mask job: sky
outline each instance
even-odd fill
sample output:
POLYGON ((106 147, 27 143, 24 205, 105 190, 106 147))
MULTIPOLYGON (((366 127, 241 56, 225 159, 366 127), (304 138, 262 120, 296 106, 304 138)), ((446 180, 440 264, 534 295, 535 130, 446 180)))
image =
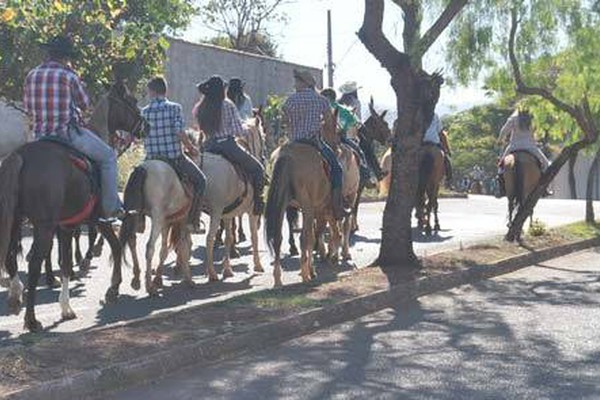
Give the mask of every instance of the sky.
MULTIPOLYGON (((361 43, 356 34, 363 22, 364 0, 297 0, 285 5, 282 9, 288 16, 286 23, 269 25, 269 31, 273 36, 283 60, 324 69, 324 82, 327 83, 325 66, 327 62, 327 40, 326 17, 328 8, 332 13, 333 58, 335 66, 334 85, 336 89, 347 80, 356 80, 360 86, 359 95, 363 102, 368 102, 370 95, 374 97, 377 109, 395 109, 395 96, 390 84, 390 77, 388 73, 361 43)), ((475 84, 470 87, 443 87, 437 113, 443 115, 468 108, 474 105, 490 101, 475 84)), ((399 8, 387 0, 383 29, 389 40, 394 44, 401 48, 402 18, 399 8)), ((444 68, 443 37, 427 53, 423 63, 424 69, 430 72, 444 68)), ((200 19, 196 18, 183 35, 183 39, 193 41, 212 36, 212 32, 203 27, 200 19)), ((422 28, 427 29, 427 21, 422 28)))

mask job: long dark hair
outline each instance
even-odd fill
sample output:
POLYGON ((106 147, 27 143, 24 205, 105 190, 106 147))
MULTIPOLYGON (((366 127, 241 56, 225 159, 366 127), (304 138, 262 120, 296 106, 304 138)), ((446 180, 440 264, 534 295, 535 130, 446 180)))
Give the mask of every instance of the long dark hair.
POLYGON ((243 82, 238 78, 233 78, 229 80, 229 85, 227 91, 227 96, 238 108, 244 103, 245 99, 243 88, 243 82))
POLYGON ((197 85, 198 90, 205 96, 198 107, 197 113, 196 117, 197 117, 198 124, 202 131, 211 136, 221 129, 222 119, 222 112, 223 102, 225 98, 225 93, 224 91, 225 85, 222 79, 218 76, 213 76, 208 80, 197 85))
POLYGON ((525 130, 529 130, 531 127, 531 125, 533 117, 528 110, 524 109, 525 110, 519 110, 518 113, 518 124, 520 129, 525 130))

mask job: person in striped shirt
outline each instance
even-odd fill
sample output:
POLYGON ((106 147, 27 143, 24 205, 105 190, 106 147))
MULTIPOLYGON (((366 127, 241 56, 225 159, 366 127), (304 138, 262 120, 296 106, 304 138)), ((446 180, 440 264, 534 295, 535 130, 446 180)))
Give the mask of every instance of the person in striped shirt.
POLYGON ((208 137, 203 147, 206 151, 221 155, 229 161, 241 167, 250 177, 254 192, 254 213, 260 216, 264 207, 263 192, 266 181, 264 168, 261 162, 247 151, 236 143, 235 137, 246 135, 239 113, 234 103, 225 96, 226 84, 220 76, 214 76, 209 79, 197 85, 199 92, 204 96, 196 110, 196 116, 199 128, 208 137))
POLYGON ((77 53, 70 39, 63 36, 56 36, 42 46, 47 51, 47 59, 28 73, 24 86, 24 107, 33 121, 33 132, 37 140, 46 136, 57 136, 74 148, 87 156, 98 165, 101 177, 101 203, 104 215, 107 220, 124 217, 125 213, 117 191, 117 158, 113 149, 85 126, 82 114, 91 108, 91 103, 82 82, 74 70, 69 67, 70 61, 76 57, 77 53))
POLYGON ((157 159, 166 161, 181 175, 193 185, 194 195, 188 218, 188 220, 193 232, 200 233, 201 200, 206 184, 206 177, 196 164, 184 154, 182 144, 192 156, 196 156, 198 152, 184 131, 184 122, 181 105, 167 99, 167 81, 162 77, 155 77, 147 83, 147 92, 151 102, 142 109, 142 114, 150 126, 150 131, 144 139, 144 146, 146 154, 146 159, 157 159))
POLYGON ((288 136, 291 142, 298 142, 310 144, 316 148, 329 165, 331 173, 332 195, 334 217, 339 220, 345 215, 342 192, 343 176, 342 166, 335 153, 321 137, 321 122, 324 115, 331 112, 330 104, 327 99, 319 94, 315 89, 316 83, 315 79, 310 72, 301 70, 294 70, 294 75, 296 92, 288 97, 283 106, 283 112, 287 120, 288 136))

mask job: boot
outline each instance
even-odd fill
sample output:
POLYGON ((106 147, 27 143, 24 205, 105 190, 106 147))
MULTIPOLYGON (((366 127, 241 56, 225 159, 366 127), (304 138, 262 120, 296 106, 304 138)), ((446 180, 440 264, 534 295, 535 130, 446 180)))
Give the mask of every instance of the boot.
POLYGON ((193 199, 188 215, 188 224, 191 228, 191 232, 195 234, 200 234, 204 233, 200 225, 200 218, 202 209, 201 208, 201 203, 200 198, 197 194, 193 199))
POLYGON ((496 198, 501 198, 505 196, 506 196, 506 192, 504 179, 502 175, 500 174, 496 177, 497 187, 495 195, 496 198))
POLYGON ((337 188, 332 190, 332 201, 333 215, 336 220, 342 220, 346 214, 346 212, 344 208, 343 203, 342 188, 337 188))

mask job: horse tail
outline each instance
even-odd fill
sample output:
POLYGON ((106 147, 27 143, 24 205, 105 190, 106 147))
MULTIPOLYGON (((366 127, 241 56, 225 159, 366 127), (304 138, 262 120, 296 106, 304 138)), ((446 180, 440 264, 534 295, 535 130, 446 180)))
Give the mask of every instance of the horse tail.
MULTIPOLYGON (((127 211, 137 211, 138 215, 128 215, 123 221, 119 236, 120 243, 123 249, 136 233, 136 230, 140 222, 143 221, 144 216, 143 214, 145 202, 144 188, 147 172, 143 167, 136 167, 132 173, 127 183, 124 194, 124 205, 127 211)), ((123 261, 126 262, 125 255, 125 251, 122 252, 123 261)), ((131 251, 136 251, 135 249, 131 249, 131 251)))
POLYGON ((176 223, 172 224, 169 230, 168 242, 168 246, 169 250, 175 250, 179 248, 180 243, 184 236, 183 237, 182 231, 188 221, 184 220, 176 223))
POLYGON ((284 213, 293 196, 290 175, 291 171, 290 158, 285 156, 277 158, 274 166, 265 211, 266 227, 265 231, 268 245, 271 253, 278 252, 282 241, 282 228, 284 213))
POLYGON ((0 271, 5 271, 5 262, 9 249, 13 228, 15 213, 17 207, 19 194, 19 182, 20 174, 23 164, 23 158, 17 153, 12 153, 8 158, 3 161, 0 167, 0 182, 2 182, 2 190, 0 190, 0 271))
POLYGON ((423 155, 420 165, 419 173, 419 177, 418 192, 417 191, 419 205, 421 201, 425 202, 423 197, 425 194, 427 186, 433 174, 434 170, 435 161, 434 157, 431 153, 426 151, 423 155))

